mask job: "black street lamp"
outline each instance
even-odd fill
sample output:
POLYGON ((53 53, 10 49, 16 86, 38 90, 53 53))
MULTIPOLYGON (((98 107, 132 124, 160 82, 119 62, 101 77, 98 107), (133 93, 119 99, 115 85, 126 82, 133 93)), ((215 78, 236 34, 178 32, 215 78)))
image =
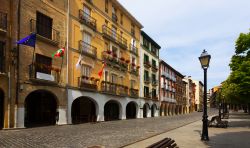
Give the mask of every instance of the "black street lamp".
POLYGON ((199 58, 201 65, 204 71, 204 90, 203 111, 203 117, 202 121, 203 121, 202 131, 201 140, 208 141, 209 141, 208 132, 208 121, 207 117, 208 119, 207 110, 207 94, 206 96, 207 92, 207 70, 209 66, 209 64, 211 57, 206 51, 205 49, 204 49, 200 57, 199 58))

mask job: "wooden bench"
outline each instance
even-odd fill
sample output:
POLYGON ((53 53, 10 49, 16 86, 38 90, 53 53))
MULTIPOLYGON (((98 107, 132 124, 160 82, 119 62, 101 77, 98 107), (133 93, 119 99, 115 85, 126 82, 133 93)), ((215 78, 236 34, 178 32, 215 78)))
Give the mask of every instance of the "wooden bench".
POLYGON ((148 148, 179 148, 175 142, 175 141, 170 138, 165 138, 147 147, 148 148))
POLYGON ((222 121, 219 116, 213 116, 209 122, 208 121, 208 126, 211 127, 225 128, 228 127, 228 121, 222 121))

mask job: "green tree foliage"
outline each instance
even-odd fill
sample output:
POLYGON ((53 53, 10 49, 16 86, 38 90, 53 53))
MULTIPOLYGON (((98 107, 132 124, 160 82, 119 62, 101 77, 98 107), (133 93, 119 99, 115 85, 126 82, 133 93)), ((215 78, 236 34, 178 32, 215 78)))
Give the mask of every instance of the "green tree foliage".
POLYGON ((228 101, 236 103, 250 103, 250 33, 245 34, 241 33, 236 42, 235 49, 235 55, 232 56, 230 65, 229 65, 231 69, 231 73, 227 80, 222 84, 222 96, 224 96, 228 101))

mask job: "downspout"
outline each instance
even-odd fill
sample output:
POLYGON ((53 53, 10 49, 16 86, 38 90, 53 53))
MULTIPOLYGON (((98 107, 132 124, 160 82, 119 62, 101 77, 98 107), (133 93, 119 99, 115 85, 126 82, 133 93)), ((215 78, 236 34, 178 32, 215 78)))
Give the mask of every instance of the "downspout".
POLYGON ((69 25, 70 9, 70 0, 67 0, 67 25, 66 29, 67 29, 66 41, 67 51, 66 49, 67 56, 66 61, 67 59, 66 74, 66 96, 67 102, 66 100, 67 104, 66 106, 67 110, 66 108, 67 112, 66 114, 67 116, 67 123, 69 123, 69 117, 70 115, 68 113, 68 91, 69 75, 69 25))
MULTIPOLYGON (((17 60, 16 65, 16 79, 17 77, 16 86, 16 92, 15 107, 15 126, 16 128, 18 123, 17 120, 18 120, 17 113, 18 105, 19 93, 18 95, 19 87, 19 65, 20 61, 18 60, 20 60, 19 55, 19 50, 20 48, 18 44, 17 46, 16 55, 17 53, 16 60, 17 60)), ((20 25, 21 9, 21 0, 18 0, 18 4, 17 19, 18 20, 17 23, 17 40, 20 40, 20 25)))

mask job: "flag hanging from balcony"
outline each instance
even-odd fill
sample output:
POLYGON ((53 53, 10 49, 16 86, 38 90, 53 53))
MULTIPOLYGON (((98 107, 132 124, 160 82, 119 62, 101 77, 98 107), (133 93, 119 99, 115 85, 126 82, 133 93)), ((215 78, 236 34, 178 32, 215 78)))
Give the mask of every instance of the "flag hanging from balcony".
POLYGON ((30 46, 35 48, 36 40, 36 35, 37 34, 33 33, 28 36, 18 41, 17 44, 20 44, 30 46))
POLYGON ((65 49, 64 48, 60 48, 62 49, 58 49, 53 55, 52 53, 52 57, 63 57, 64 55, 65 49))
POLYGON ((98 74, 100 78, 101 79, 103 72, 104 69, 106 65, 106 64, 103 60, 102 65, 102 67, 100 71, 99 70, 98 74))
POLYGON ((76 69, 80 69, 81 67, 81 65, 82 55, 80 54, 79 58, 76 64, 76 69))

